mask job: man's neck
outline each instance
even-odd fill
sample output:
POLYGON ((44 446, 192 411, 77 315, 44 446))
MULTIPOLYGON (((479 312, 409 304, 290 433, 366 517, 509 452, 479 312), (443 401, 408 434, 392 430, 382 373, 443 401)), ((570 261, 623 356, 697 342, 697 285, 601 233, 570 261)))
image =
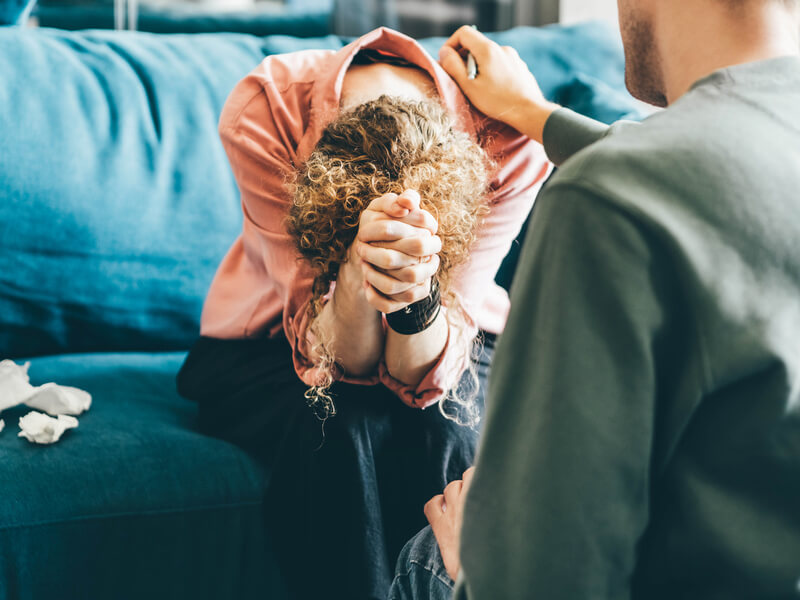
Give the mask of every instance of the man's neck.
POLYGON ((725 67, 800 53, 797 18, 780 2, 744 2, 740 9, 732 9, 728 3, 713 1, 682 0, 661 3, 656 39, 658 39, 668 103, 672 104, 690 89, 695 82, 725 67))

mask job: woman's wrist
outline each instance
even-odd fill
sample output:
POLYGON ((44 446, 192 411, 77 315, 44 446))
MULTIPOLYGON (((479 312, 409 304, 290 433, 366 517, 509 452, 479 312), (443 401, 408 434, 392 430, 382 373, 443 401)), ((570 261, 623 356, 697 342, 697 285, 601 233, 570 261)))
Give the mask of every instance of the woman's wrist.
POLYGON ((414 335, 428 329, 433 323, 441 310, 441 299, 437 280, 433 278, 430 284, 430 291, 428 296, 399 310, 386 314, 387 325, 396 332, 403 335, 414 335))
MULTIPOLYGON (((385 337, 380 313, 368 303, 363 287, 363 280, 359 263, 353 260, 351 252, 349 260, 340 265, 335 288, 330 301, 323 308, 316 320, 316 331, 322 334, 324 338, 330 341, 330 349, 337 363, 349 376, 368 376, 374 372, 382 354, 385 343, 385 337)), ((320 358, 313 353, 313 342, 310 346, 312 354, 312 360, 316 361, 320 358)))
POLYGON ((337 296, 337 291, 341 289, 338 295, 343 300, 350 303, 354 303, 361 308, 374 310, 377 315, 378 311, 372 308, 367 299, 364 288, 364 279, 361 267, 361 258, 352 248, 348 255, 348 259, 340 265, 336 283, 336 290, 333 295, 337 296))
POLYGON ((384 356, 386 369, 393 378, 409 386, 417 386, 438 362, 447 344, 449 333, 449 323, 446 316, 446 308, 442 307, 430 327, 419 333, 412 335, 399 334, 391 329, 387 328, 384 356))

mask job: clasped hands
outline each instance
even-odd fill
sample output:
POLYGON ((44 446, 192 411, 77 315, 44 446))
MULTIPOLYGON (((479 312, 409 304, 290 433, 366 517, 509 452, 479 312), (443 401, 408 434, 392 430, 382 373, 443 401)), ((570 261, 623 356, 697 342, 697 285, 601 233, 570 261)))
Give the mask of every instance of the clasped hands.
POLYGON ((407 190, 399 195, 390 193, 374 199, 362 213, 356 238, 351 247, 349 259, 360 265, 365 295, 369 304, 379 312, 392 313, 427 297, 430 292, 431 282, 441 264, 438 254, 442 248, 441 239, 437 236, 438 222, 430 212, 420 208, 420 196, 415 190, 407 190))

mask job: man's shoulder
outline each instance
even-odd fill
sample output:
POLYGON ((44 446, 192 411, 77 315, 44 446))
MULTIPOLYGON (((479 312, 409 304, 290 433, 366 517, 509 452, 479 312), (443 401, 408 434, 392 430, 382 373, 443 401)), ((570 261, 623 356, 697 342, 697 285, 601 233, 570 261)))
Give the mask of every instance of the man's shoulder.
POLYGON ((677 108, 664 110, 650 116, 641 122, 619 122, 611 125, 608 132, 602 139, 586 148, 571 158, 561 169, 561 178, 576 177, 580 178, 604 172, 612 166, 625 170, 649 170, 657 159, 659 164, 695 162, 699 152, 709 159, 706 147, 708 132, 697 126, 704 121, 696 111, 689 114, 677 108))
POLYGON ((560 179, 590 180, 604 187, 612 186, 612 192, 625 192, 616 183, 615 174, 645 179, 655 186, 670 185, 679 189, 702 182, 707 186, 728 186, 731 180, 739 180, 742 173, 751 173, 754 182, 794 159, 794 150, 800 143, 800 117, 781 94, 774 93, 758 102, 750 96, 751 90, 705 86, 691 91, 670 107, 652 115, 640 123, 620 123, 613 126, 604 138, 576 155, 561 168, 560 179))
POLYGON ((619 205, 636 211, 701 210, 703 206, 759 186, 759 180, 766 178, 782 159, 769 161, 763 146, 771 125, 753 126, 758 117, 755 110, 751 115, 745 103, 740 101, 714 102, 712 98, 694 96, 667 109, 652 115, 640 123, 619 123, 612 126, 606 136, 575 155, 563 165, 552 181, 553 186, 571 185, 580 187, 619 205))
POLYGON ((717 98, 713 89, 700 97, 696 94, 639 124, 617 125, 605 137, 581 151, 565 163, 550 182, 544 203, 551 203, 550 216, 559 219, 558 198, 573 197, 581 201, 580 209, 593 214, 606 209, 625 215, 655 239, 671 245, 701 249, 709 256, 734 249, 743 256, 753 255, 752 248, 769 248, 778 255, 797 238, 796 215, 800 205, 796 191, 800 186, 800 127, 790 126, 796 118, 781 98, 774 102, 754 104, 749 96, 717 98))
POLYGON ((666 112, 654 115, 641 123, 623 122, 613 124, 603 138, 575 154, 561 166, 548 185, 554 196, 560 189, 569 188, 582 190, 584 197, 602 198, 605 203, 627 211, 641 212, 645 205, 663 201, 663 191, 674 187, 677 173, 697 168, 699 159, 695 156, 697 145, 693 139, 692 130, 677 131, 666 112))

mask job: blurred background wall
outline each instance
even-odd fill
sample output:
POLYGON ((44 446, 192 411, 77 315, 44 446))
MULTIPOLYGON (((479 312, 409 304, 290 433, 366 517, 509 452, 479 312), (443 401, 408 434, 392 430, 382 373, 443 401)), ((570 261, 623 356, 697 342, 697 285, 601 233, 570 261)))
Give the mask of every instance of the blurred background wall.
POLYGON ((592 19, 616 21, 616 0, 336 0, 334 30, 343 35, 359 35, 381 24, 394 27, 414 36, 448 35, 460 25, 466 23, 475 24, 484 31, 504 30, 517 25, 541 25, 560 22, 571 23, 592 19))
POLYGON ((561 0, 559 10, 559 21, 566 24, 589 20, 605 20, 617 23, 617 4, 616 0, 561 0))
POLYGON ((345 36, 358 36, 379 26, 389 26, 415 37, 447 36, 462 24, 474 24, 484 31, 498 31, 521 25, 544 25, 552 23, 571 23, 592 19, 616 21, 616 0, 39 0, 36 14, 43 25, 72 29, 83 28, 125 28, 164 32, 173 31, 231 30, 265 35, 272 32, 258 28, 259 19, 269 21, 280 15, 314 17, 318 22, 314 28, 308 28, 308 34, 334 33, 345 36))

